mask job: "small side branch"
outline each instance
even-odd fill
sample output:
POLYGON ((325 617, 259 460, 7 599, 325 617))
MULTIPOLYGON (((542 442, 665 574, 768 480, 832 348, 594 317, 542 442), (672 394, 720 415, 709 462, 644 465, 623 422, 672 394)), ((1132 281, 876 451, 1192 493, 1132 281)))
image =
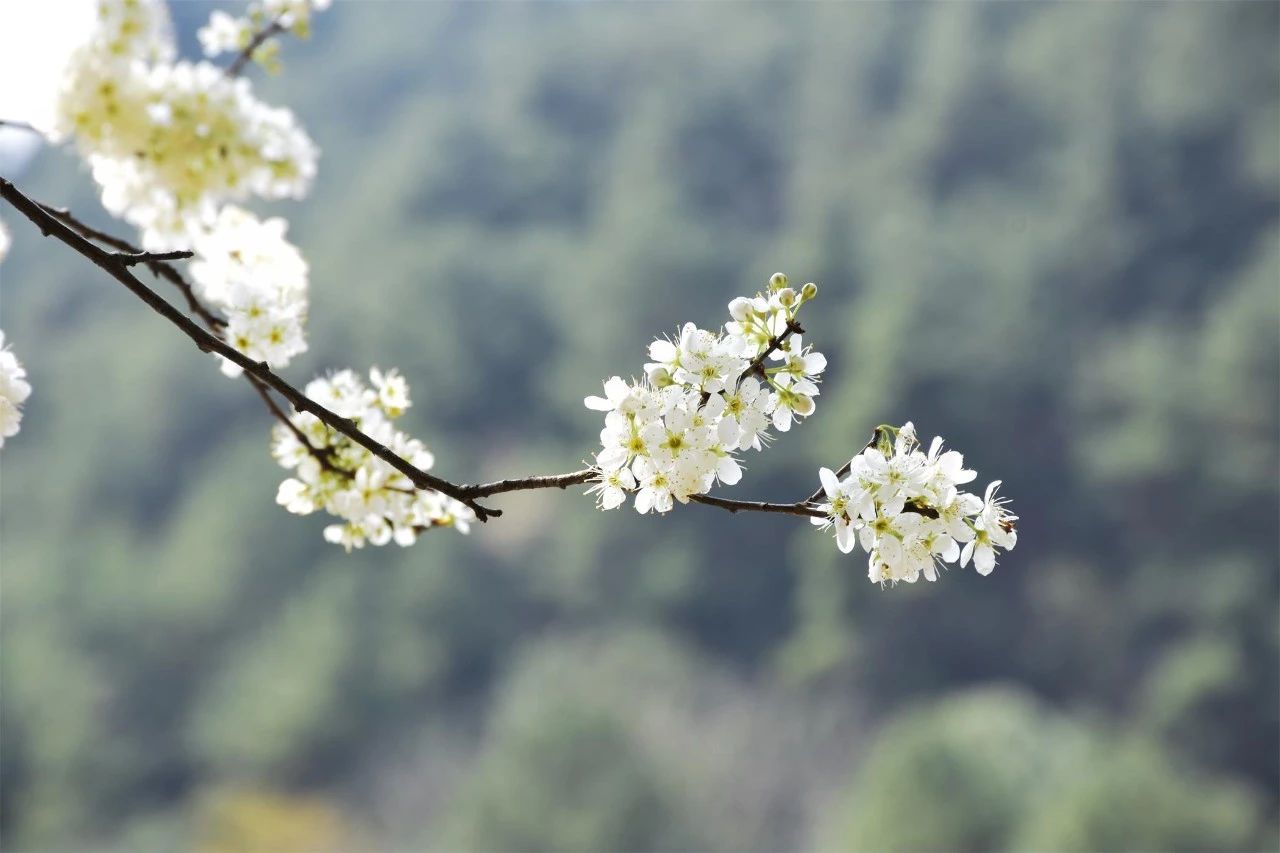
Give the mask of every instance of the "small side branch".
POLYGON ((734 387, 740 386, 747 377, 753 374, 757 375, 762 379, 766 378, 764 364, 768 357, 780 348, 783 343, 793 334, 803 334, 804 330, 796 320, 790 319, 784 330, 770 339, 765 349, 751 361, 747 368, 739 375, 734 387))
POLYGON ((282 22, 281 17, 276 17, 266 26, 254 34, 246 46, 235 58, 225 71, 227 77, 235 77, 239 75, 253 58, 253 54, 270 39, 277 35, 283 34, 287 29, 282 22))
MULTIPOLYGON (((225 321, 213 313, 197 298, 191 285, 170 263, 158 260, 147 261, 147 266, 152 273, 174 285, 183 296, 190 311, 201 319, 212 333, 225 327, 225 321)), ((83 237, 106 245, 126 255, 142 255, 142 250, 130 242, 94 228, 74 216, 68 209, 55 207, 36 202, 44 211, 83 237)))

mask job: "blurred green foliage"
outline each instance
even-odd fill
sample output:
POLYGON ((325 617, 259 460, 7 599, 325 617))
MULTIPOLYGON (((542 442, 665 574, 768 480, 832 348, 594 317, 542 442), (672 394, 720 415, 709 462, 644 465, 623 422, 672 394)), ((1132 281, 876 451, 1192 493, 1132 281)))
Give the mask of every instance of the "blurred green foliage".
MULTIPOLYGON (((257 82, 268 98, 294 106, 325 152, 312 199, 279 208, 312 266, 311 352, 287 373, 300 383, 328 367, 399 366, 417 400, 406 419, 452 480, 575 469, 595 443, 599 420, 580 406, 607 375, 637 372, 648 340, 686 320, 719 323, 729 297, 756 289, 777 268, 822 287, 808 332, 832 360, 818 416, 750 465, 742 497, 808 494, 818 465, 837 465, 878 422, 913 419, 924 435, 944 434, 985 477, 1002 477, 1022 519, 1020 545, 988 579, 953 571, 935 586, 876 589, 861 562, 792 518, 741 519, 690 505, 662 519, 598 511, 576 494, 510 495, 499 524, 348 557, 320 540, 321 521, 279 511, 259 401, 111 282, 2 210, 16 243, 3 268, 3 326, 35 385, 21 434, 3 449, 0 649, 0 827, 6 848, 170 849, 203 844, 285 849, 354 837, 369 845, 490 849, 1252 849, 1276 846, 1280 799, 1276 540, 1280 357, 1280 64, 1275 3, 1212 4, 340 4, 319 18, 312 41, 286 45, 284 75, 257 82)), ((40 199, 99 215, 87 174, 67 152, 47 151, 18 182, 40 199)), ((180 3, 174 17, 188 41, 210 6, 180 3)))
POLYGON ((1257 802, 1241 787, 1203 778, 1175 765, 1160 747, 1139 735, 1117 735, 1048 713, 1017 690, 1003 689, 960 695, 913 712, 885 726, 835 817, 823 849, 880 850, 1216 850, 1265 848, 1257 802))

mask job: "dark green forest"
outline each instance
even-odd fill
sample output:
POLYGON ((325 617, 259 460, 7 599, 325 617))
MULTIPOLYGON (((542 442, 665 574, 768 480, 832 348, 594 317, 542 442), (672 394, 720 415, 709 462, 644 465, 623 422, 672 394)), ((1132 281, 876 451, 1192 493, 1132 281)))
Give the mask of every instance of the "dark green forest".
MULTIPOLYGON (((952 570, 937 583, 877 588, 864 563, 797 518, 733 516, 691 503, 662 518, 598 510, 576 490, 506 496, 503 518, 463 535, 427 534, 415 547, 344 552, 322 541, 323 519, 291 517, 273 503, 281 473, 268 454, 270 420, 256 397, 110 279, 12 214, 0 322, 34 385, 20 434, 5 444, 0 482, 0 832, 5 849, 898 850, 1260 850, 1280 845, 1280 558, 1280 50, 1280 3, 340 3, 317 19, 313 39, 283 45, 284 73, 254 80, 267 99, 294 107, 324 153, 311 198, 274 207, 311 264, 310 351, 285 372, 297 385, 332 367, 397 366, 411 381, 416 404, 401 423, 435 450, 438 473, 455 481, 575 470, 596 445, 600 419, 581 404, 606 376, 638 372, 647 342, 689 319, 709 327, 777 269, 822 288, 805 335, 831 359, 817 415, 753 461, 736 497, 790 500, 815 488, 817 467, 841 465, 877 424, 913 420, 924 436, 944 435, 986 479, 1000 478, 1021 520, 1019 543, 990 577, 952 570)), ((71 151, 43 150, 16 183, 106 226, 90 177, 71 151)), ((209 5, 181 2, 173 11, 189 52, 209 5)))

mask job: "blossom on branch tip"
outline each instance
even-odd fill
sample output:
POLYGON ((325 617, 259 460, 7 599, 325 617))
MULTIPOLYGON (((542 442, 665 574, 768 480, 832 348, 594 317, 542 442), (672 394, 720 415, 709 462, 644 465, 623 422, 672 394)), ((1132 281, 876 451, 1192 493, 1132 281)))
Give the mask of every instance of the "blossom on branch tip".
POLYGON ((601 509, 621 507, 628 493, 634 493, 638 512, 664 512, 710 490, 717 482, 733 486, 743 474, 738 453, 767 447, 771 425, 785 432, 795 418, 813 413, 819 373, 826 367, 826 358, 802 345, 795 314, 805 299, 794 291, 772 285, 767 293, 738 297, 728 303, 730 320, 717 332, 686 322, 671 339, 659 339, 649 345, 644 380, 628 382, 617 376, 605 381, 604 396, 587 396, 583 405, 606 416, 595 464, 600 476, 589 491, 598 495, 601 509))
POLYGON ((815 505, 825 516, 812 519, 815 525, 834 528, 838 548, 846 554, 853 550, 855 536, 868 555, 868 577, 874 582, 914 582, 921 577, 934 582, 938 577, 937 568, 958 562, 963 568, 972 559, 980 574, 989 574, 996 563, 996 549, 1010 550, 1016 545, 1015 517, 1005 507, 1005 500, 994 497, 1000 481, 990 484, 984 500, 956 488, 975 479, 976 473, 963 467, 963 457, 955 451, 942 452, 942 439, 933 440, 928 455, 920 451, 913 425, 908 423, 899 428, 881 427, 873 443, 851 459, 842 478, 826 467, 819 470, 822 500, 815 505), (895 434, 892 446, 882 437, 887 431, 895 434))

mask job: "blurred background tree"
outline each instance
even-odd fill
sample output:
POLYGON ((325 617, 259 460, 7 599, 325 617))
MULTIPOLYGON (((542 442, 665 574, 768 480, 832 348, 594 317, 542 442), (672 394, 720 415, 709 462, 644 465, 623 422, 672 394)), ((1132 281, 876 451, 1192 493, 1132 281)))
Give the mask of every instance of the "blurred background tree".
MULTIPOLYGON (((286 74, 255 83, 298 112, 325 152, 313 197, 284 211, 313 269, 312 348, 291 377, 346 365, 400 366, 416 390, 407 426, 431 443, 446 477, 569 470, 593 447, 599 420, 580 406, 605 375, 637 371, 647 341, 686 320, 715 323, 728 299, 781 269, 823 287, 808 333, 833 360, 821 415, 748 472, 743 496, 805 495, 818 465, 838 464, 878 422, 914 419, 924 435, 945 434, 983 474, 1003 477, 1023 519, 1020 545, 988 579, 953 572, 936 585, 881 590, 867 584, 865 564, 791 518, 737 519, 690 506, 660 520, 597 510, 573 494, 512 495, 502 521, 472 533, 346 556, 320 540, 320 524, 276 509, 265 418, 254 399, 97 273, 10 219, 16 246, 3 267, 3 325, 33 376, 23 433, 4 451, 0 644, 0 828, 6 848, 307 848, 344 844, 487 849, 1254 849, 1276 846, 1280 799, 1276 535, 1280 368, 1280 6, 1231 1, 1218 4, 341 4, 317 19, 314 39, 286 45, 286 74)), ((44 151, 21 180, 38 197, 97 214, 90 182, 67 153, 44 151)), ((210 5, 172 5, 188 49, 210 5)))

